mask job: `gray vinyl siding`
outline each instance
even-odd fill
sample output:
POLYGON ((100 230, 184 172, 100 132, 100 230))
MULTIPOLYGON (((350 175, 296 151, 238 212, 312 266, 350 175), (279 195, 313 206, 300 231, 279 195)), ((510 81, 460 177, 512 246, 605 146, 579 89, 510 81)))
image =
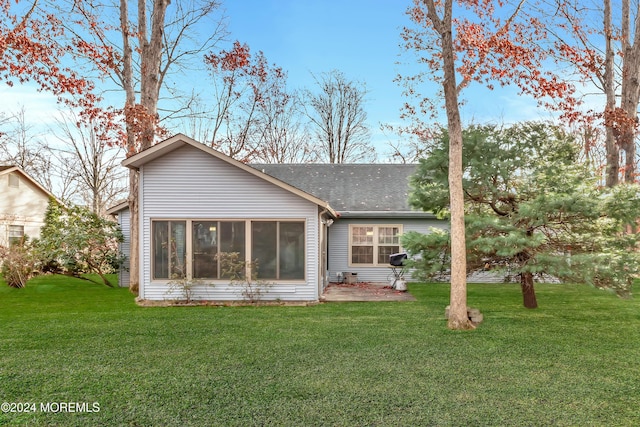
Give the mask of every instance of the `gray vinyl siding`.
POLYGON ((118 213, 118 222, 121 230, 124 236, 124 241, 119 246, 120 255, 121 254, 125 256, 125 261, 119 270, 118 275, 118 283, 120 287, 128 287, 130 283, 129 267, 130 247, 130 213, 129 209, 124 209, 118 213))
MULTIPOLYGON (((330 281, 336 281, 340 272, 353 272, 357 273, 358 281, 369 282, 386 282, 391 270, 389 266, 355 267, 349 265, 349 225, 354 224, 381 225, 402 225, 402 232, 415 231, 423 233, 428 233, 431 228, 448 228, 448 222, 435 219, 405 219, 399 218, 395 219, 377 219, 373 218, 359 219, 344 218, 334 222, 329 229, 329 257, 328 269, 330 281)), ((410 279, 410 274, 406 274, 405 278, 410 279)))
MULTIPOLYGON (((152 281, 151 276, 151 220, 156 219, 278 220, 298 220, 306 222, 306 265, 305 280, 293 282, 274 283, 263 299, 290 301, 318 301, 318 208, 316 204, 195 148, 186 146, 148 163, 141 168, 140 195, 141 204, 140 211, 143 236, 142 275, 140 297, 149 300, 160 300, 180 298, 180 292, 169 292, 167 281, 152 281)), ((220 281, 211 286, 195 289, 193 299, 224 300, 242 300, 241 289, 220 281)))

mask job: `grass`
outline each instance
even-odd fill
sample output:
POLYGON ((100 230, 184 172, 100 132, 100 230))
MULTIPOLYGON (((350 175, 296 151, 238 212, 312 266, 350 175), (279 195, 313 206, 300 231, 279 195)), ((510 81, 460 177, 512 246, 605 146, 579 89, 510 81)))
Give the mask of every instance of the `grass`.
POLYGON ((113 289, 63 277, 40 277, 19 290, 0 285, 0 402, 99 402, 99 413, 0 413, 0 425, 197 425, 230 426, 263 425, 338 426, 457 425, 490 426, 511 425, 640 426, 640 301, 619 299, 612 294, 579 285, 537 285, 539 310, 523 309, 518 285, 469 285, 469 304, 482 309, 486 321, 474 332, 447 331, 443 316, 448 300, 447 284, 410 285, 417 302, 391 303, 338 303, 304 307, 188 307, 138 308, 127 289, 113 289))

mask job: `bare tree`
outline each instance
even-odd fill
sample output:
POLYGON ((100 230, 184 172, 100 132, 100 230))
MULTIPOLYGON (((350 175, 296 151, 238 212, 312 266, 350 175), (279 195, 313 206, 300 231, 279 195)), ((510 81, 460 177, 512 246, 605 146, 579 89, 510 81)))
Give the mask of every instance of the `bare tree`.
POLYGON ((261 130, 256 151, 256 160, 265 163, 309 163, 317 161, 320 156, 310 142, 309 132, 302 121, 300 104, 301 100, 296 94, 275 98, 271 98, 269 102, 264 103, 259 106, 259 113, 260 119, 259 126, 261 130))
POLYGON ((57 150, 49 145, 44 145, 43 148, 49 156, 50 162, 49 170, 51 178, 47 187, 57 198, 68 205, 72 205, 78 203, 82 203, 82 199, 77 199, 77 175, 73 172, 76 160, 71 156, 61 153, 57 150))
POLYGON ((305 91, 306 114, 309 118, 314 129, 316 148, 320 155, 320 159, 329 163, 343 163, 373 160, 376 151, 370 143, 370 133, 367 123, 367 114, 364 107, 366 102, 366 87, 362 84, 348 80, 342 72, 334 70, 319 77, 313 76, 320 90, 317 94, 309 90, 305 91))
POLYGON ((428 155, 431 148, 431 142, 432 138, 431 131, 427 129, 418 135, 404 132, 401 130, 389 125, 382 125, 380 129, 384 132, 388 130, 393 131, 400 131, 398 136, 392 140, 388 140, 386 144, 389 150, 386 155, 387 160, 392 163, 411 164, 418 163, 419 159, 423 158, 428 155))
POLYGON ((265 144, 271 144, 267 139, 274 135, 268 135, 273 126, 280 127, 283 119, 280 115, 287 114, 293 101, 286 87, 287 74, 280 67, 269 63, 262 52, 252 53, 247 45, 236 41, 231 49, 211 52, 204 57, 211 79, 211 91, 202 95, 201 99, 191 105, 187 126, 195 137, 222 152, 240 161, 246 162, 255 160, 267 152, 265 144))
POLYGON ((104 215, 108 207, 114 204, 125 196, 127 191, 127 174, 120 165, 125 153, 124 148, 120 146, 109 146, 100 141, 92 125, 84 125, 74 116, 70 114, 58 119, 58 133, 54 133, 61 143, 60 148, 48 147, 61 166, 59 179, 63 182, 72 181, 75 190, 74 195, 93 212, 99 215, 104 215))
MULTIPOLYGON (((99 125, 106 127, 118 123, 123 114, 125 126, 124 136, 127 155, 133 155, 151 146, 162 131, 160 112, 166 117, 177 114, 189 100, 177 103, 177 84, 170 88, 167 82, 171 72, 183 71, 194 65, 193 58, 199 54, 212 48, 224 34, 224 22, 215 15, 220 3, 214 0, 193 0, 177 2, 174 8, 169 8, 171 0, 138 0, 136 12, 129 12, 129 0, 122 0, 111 6, 92 0, 85 1, 69 0, 73 3, 72 12, 76 18, 69 23, 84 22, 83 31, 74 32, 93 71, 103 78, 110 79, 125 95, 122 109, 84 112, 90 117, 97 116, 100 120, 99 125), (163 88, 167 89, 167 106, 163 111, 158 108, 163 88), (210 22, 204 22, 214 17, 210 22)), ((138 172, 131 169, 129 180, 129 202, 131 221, 130 289, 134 293, 138 291, 139 270, 138 211, 138 172)))
POLYGON ((85 125, 71 112, 63 112, 58 120, 58 131, 54 130, 49 134, 56 137, 61 144, 54 143, 35 131, 35 127, 26 124, 24 107, 8 119, 7 127, 3 134, 3 144, 0 144, 0 161, 19 166, 50 192, 66 203, 86 205, 96 214, 103 214, 107 206, 124 197, 126 186, 126 173, 119 165, 124 156, 124 149, 119 146, 108 146, 98 139, 92 124, 85 125))
POLYGON ((53 188, 50 170, 51 160, 43 149, 43 144, 40 139, 42 137, 36 132, 35 126, 30 125, 26 122, 24 105, 18 111, 3 119, 4 129, 0 136, 0 161, 10 164, 19 166, 29 174, 48 190, 53 192, 53 188))

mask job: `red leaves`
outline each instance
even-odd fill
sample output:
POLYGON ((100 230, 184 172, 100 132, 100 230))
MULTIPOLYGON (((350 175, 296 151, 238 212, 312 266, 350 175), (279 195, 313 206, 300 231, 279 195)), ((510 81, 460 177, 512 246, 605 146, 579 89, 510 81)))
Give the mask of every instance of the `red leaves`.
POLYGON ((620 107, 613 108, 606 108, 603 114, 604 124, 607 127, 612 128, 617 139, 618 136, 626 132, 634 134, 638 126, 638 122, 635 116, 630 117, 624 109, 620 107))
MULTIPOLYGON (((580 103, 574 86, 566 80, 566 76, 558 77, 549 65, 554 63, 556 53, 587 65, 592 69, 599 65, 596 56, 587 51, 565 47, 562 51, 546 49, 548 32, 543 22, 535 16, 521 10, 523 3, 488 0, 458 0, 457 16, 452 18, 452 28, 456 58, 456 70, 461 79, 458 83, 458 91, 474 80, 492 89, 495 83, 502 85, 516 85, 522 93, 533 97, 542 106, 562 112, 566 118, 574 117, 580 103)), ((438 33, 427 16, 427 10, 424 0, 414 0, 414 4, 407 12, 415 26, 403 29, 404 48, 419 55, 418 62, 427 65, 433 79, 440 80, 442 76, 438 33)), ((420 95, 412 90, 425 78, 426 72, 416 76, 409 76, 400 78, 407 88, 406 93, 420 99, 420 95)), ((414 108, 405 108, 405 113, 410 116, 420 112, 414 108)), ((436 6, 442 11, 442 2, 436 2, 436 6)))
POLYGON ((212 53, 208 55, 205 55, 205 62, 212 66, 214 69, 218 69, 226 71, 234 71, 243 69, 249 66, 250 52, 248 45, 242 44, 238 41, 235 41, 231 50, 229 51, 222 50, 219 54, 212 53))
POLYGON ((266 134, 273 122, 273 115, 284 110, 290 102, 290 96, 286 90, 286 73, 279 67, 269 64, 262 51, 252 55, 248 46, 236 41, 231 49, 205 55, 204 59, 209 68, 214 80, 222 82, 221 86, 214 85, 213 92, 217 106, 216 116, 211 145, 217 149, 240 161, 247 161, 256 154, 257 148, 254 140, 266 134))
MULTIPOLYGON (((92 83, 73 69, 61 66, 65 59, 78 52, 78 47, 62 44, 59 40, 64 40, 65 30, 59 19, 51 13, 41 13, 35 6, 35 2, 22 16, 15 13, 9 0, 0 0, 0 12, 3 16, 0 25, 0 79, 10 86, 16 81, 22 83, 33 82, 37 84, 40 90, 47 91, 58 97, 58 101, 73 107, 92 108, 99 99, 92 92, 94 88, 92 83)), ((88 50, 88 43, 79 46, 88 50)), ((21 4, 16 0, 15 4, 21 4)))

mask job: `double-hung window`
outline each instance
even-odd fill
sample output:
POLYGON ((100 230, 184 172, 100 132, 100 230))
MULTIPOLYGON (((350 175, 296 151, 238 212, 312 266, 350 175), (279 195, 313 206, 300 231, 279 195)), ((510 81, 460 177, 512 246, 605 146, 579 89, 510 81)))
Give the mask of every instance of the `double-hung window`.
POLYGON ((24 226, 20 225, 8 225, 8 240, 10 245, 19 244, 23 242, 24 238, 24 226))
POLYGON ((350 225, 350 238, 349 253, 350 265, 355 266, 387 266, 389 263, 389 255, 400 252, 400 236, 403 228, 399 225, 354 225, 350 225))

